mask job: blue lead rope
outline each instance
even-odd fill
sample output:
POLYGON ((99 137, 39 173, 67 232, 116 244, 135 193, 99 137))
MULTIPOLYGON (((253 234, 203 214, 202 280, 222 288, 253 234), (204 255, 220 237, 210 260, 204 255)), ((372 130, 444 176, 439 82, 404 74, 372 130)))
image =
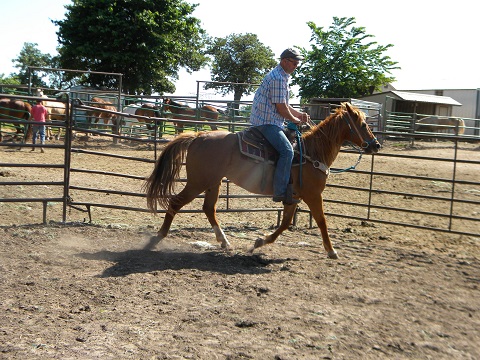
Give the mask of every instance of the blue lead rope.
POLYGON ((288 122, 287 127, 290 131, 291 130, 295 131, 297 143, 298 145, 300 159, 299 160, 299 164, 300 168, 299 173, 300 189, 302 186, 302 173, 303 153, 303 148, 301 142, 301 133, 298 128, 296 124, 292 122, 288 122))
POLYGON ((352 170, 355 170, 356 168, 359 164, 362 158, 363 152, 362 154, 362 150, 359 147, 352 143, 350 143, 354 149, 359 151, 359 157, 356 163, 356 164, 353 165, 347 168, 341 169, 330 169, 330 172, 333 173, 340 173, 352 170))

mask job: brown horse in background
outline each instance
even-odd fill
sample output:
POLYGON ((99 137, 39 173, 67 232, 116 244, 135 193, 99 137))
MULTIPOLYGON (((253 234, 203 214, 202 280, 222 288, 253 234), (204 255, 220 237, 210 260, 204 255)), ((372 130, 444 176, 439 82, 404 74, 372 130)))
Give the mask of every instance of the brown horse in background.
MULTIPOLYGON (((170 111, 173 115, 173 119, 184 120, 197 120, 197 115, 200 121, 218 121, 219 114, 218 110, 214 107, 210 105, 204 105, 199 109, 191 108, 185 105, 183 105, 169 98, 165 98, 163 101, 165 111, 170 111)), ((182 133, 183 131, 184 123, 175 123, 177 133, 182 133)), ((213 125, 210 125, 211 130, 217 130, 217 126, 213 125)))
MULTIPOLYGON (((32 106, 27 102, 21 100, 6 98, 0 98, 0 119, 13 120, 30 120, 31 114, 31 110, 32 106)), ((31 140, 32 136, 32 130, 31 126, 26 125, 23 127, 24 139, 26 141, 31 140), (24 129, 27 128, 27 131, 24 129)), ((16 133, 15 137, 19 137, 22 132, 22 128, 19 124, 15 124, 16 129, 16 133)), ((0 141, 3 141, 2 133, 0 130, 0 141)))
MULTIPOLYGON (((135 110, 135 115, 138 115, 153 118, 157 118, 161 117, 160 109, 156 104, 148 103, 142 103, 140 107, 135 110)), ((136 119, 140 122, 144 122, 146 125, 148 130, 152 130, 154 129, 153 120, 142 118, 138 118, 136 119)))
POLYGON ((98 110, 87 110, 87 118, 90 124, 98 124, 101 119, 104 124, 112 123, 113 127, 113 131, 115 132, 116 125, 115 121, 118 115, 108 112, 101 110, 106 110, 113 111, 117 112, 117 108, 113 104, 113 103, 105 100, 99 97, 92 97, 90 106, 100 109, 98 110))
MULTIPOLYGON (((222 247, 228 249, 230 245, 216 218, 216 206, 223 177, 248 191, 256 194, 273 195, 273 177, 275 166, 271 164, 261 163, 241 154, 238 135, 224 131, 183 133, 165 147, 158 159, 155 168, 145 183, 148 207, 155 213, 157 204, 167 210, 163 224, 157 236, 152 237, 147 248, 151 249, 167 235, 174 218, 183 206, 189 203, 204 191, 205 193, 203 209, 222 247), (185 161, 187 184, 177 195, 174 187, 178 182, 182 165, 185 161)), ((336 158, 344 141, 349 141, 362 148, 365 153, 376 153, 381 146, 366 123, 365 113, 348 103, 344 103, 332 115, 302 135, 304 146, 304 156, 307 162, 301 166, 292 167, 292 173, 294 197, 303 200, 309 208, 321 231, 324 246, 329 258, 337 258, 337 254, 333 247, 329 237, 323 206, 322 193, 325 187, 330 167, 336 158)), ((283 218, 280 226, 276 231, 262 239, 257 239, 251 251, 264 245, 272 243, 290 226, 297 204, 284 205, 283 218)))

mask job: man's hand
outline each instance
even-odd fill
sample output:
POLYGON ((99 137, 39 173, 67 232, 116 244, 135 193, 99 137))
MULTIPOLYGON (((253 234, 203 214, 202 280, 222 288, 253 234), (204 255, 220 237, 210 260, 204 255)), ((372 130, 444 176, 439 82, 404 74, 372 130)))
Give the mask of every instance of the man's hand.
POLYGON ((300 119, 300 121, 305 123, 309 121, 310 120, 310 116, 306 113, 302 113, 300 119))

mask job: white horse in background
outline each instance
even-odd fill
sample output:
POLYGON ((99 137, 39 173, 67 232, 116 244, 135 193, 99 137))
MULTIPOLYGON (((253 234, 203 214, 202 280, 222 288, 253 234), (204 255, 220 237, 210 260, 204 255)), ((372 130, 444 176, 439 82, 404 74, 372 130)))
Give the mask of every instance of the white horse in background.
POLYGON ((455 135, 460 135, 464 134, 465 130, 465 123, 462 118, 450 117, 428 116, 417 121, 415 125, 415 132, 436 133, 449 133, 450 129, 455 135))
MULTIPOLYGON (((50 121, 54 120, 55 121, 65 121, 65 112, 66 114, 65 103, 59 102, 44 100, 43 104, 47 109, 49 115, 47 120, 50 121)), ((49 100, 48 96, 44 95, 43 90, 37 88, 32 96, 41 97, 49 100)), ((49 139, 53 139, 53 133, 51 127, 47 125, 46 130, 46 137, 49 139)), ((57 134, 56 139, 59 140, 61 133, 61 128, 59 128, 57 134)))
POLYGON ((133 115, 135 115, 136 110, 140 108, 141 104, 140 103, 137 103, 133 104, 127 105, 122 109, 122 113, 125 113, 131 115, 132 117, 129 116, 125 116, 124 115, 122 124, 124 127, 131 128, 133 124, 134 125, 138 123, 138 121, 137 120, 133 118, 133 115))

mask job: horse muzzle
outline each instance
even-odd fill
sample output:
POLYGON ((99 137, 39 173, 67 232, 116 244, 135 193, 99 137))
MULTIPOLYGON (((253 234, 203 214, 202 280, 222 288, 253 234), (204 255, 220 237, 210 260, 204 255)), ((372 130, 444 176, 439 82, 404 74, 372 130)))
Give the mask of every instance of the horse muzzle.
POLYGON ((371 154, 378 153, 381 147, 381 145, 376 138, 373 138, 373 139, 369 141, 365 141, 362 145, 362 148, 366 154, 371 154))

